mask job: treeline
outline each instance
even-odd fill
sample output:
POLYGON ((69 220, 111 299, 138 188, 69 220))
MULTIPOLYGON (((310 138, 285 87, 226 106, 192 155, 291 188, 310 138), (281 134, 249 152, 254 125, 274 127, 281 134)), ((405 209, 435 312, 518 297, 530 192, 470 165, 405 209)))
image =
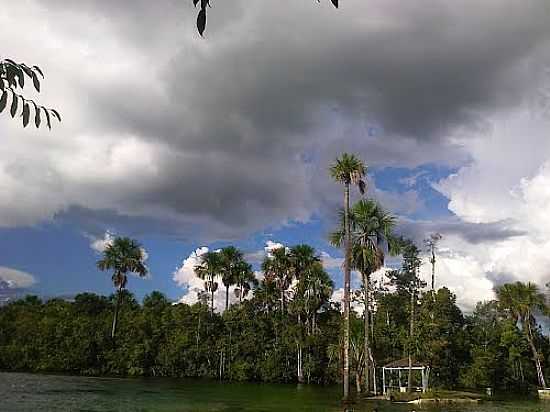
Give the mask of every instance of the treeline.
MULTIPOLYGON (((68 373, 86 375, 199 377, 270 382, 304 382, 325 384, 339 382, 342 376, 342 322, 340 305, 329 301, 330 293, 322 293, 312 306, 305 304, 312 295, 296 285, 285 285, 285 293, 281 296, 281 282, 268 275, 255 289, 250 299, 231 305, 224 313, 212 313, 207 300, 192 305, 171 303, 158 291, 146 296, 141 304, 125 289, 109 297, 86 293, 77 295, 73 301, 54 299, 43 302, 33 295, 0 307, 0 370, 68 373), (121 301, 116 338, 111 337, 111 326, 117 298, 121 301)), ((528 389, 537 383, 537 367, 549 362, 550 346, 536 322, 544 315, 536 310, 542 297, 532 285, 515 284, 502 286, 497 294, 501 300, 481 303, 472 314, 464 315, 456 304, 456 297, 447 288, 419 293, 410 299, 416 281, 405 258, 403 268, 388 273, 386 283, 373 285, 370 291, 369 326, 368 335, 376 368, 413 353, 415 358, 431 366, 430 386, 450 388, 463 387, 476 388, 491 387, 504 390, 528 389), (414 331, 411 336, 410 313, 414 313, 414 331), (534 360, 533 345, 539 358, 534 360), (526 314, 526 306, 534 310, 526 314)), ((365 319, 352 311, 350 340, 352 377, 363 387, 365 319)), ((364 305, 363 294, 360 289, 353 295, 357 305, 364 305)), ((315 270, 323 271, 318 264, 315 270)))

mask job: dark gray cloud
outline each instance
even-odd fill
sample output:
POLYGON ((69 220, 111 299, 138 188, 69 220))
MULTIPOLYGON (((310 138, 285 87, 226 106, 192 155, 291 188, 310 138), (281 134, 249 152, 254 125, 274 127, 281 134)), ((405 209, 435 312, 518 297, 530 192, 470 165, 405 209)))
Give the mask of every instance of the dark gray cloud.
MULTIPOLYGON (((550 35, 548 4, 546 0, 483 2, 430 1, 410 4, 395 0, 350 0, 338 10, 312 1, 216 2, 210 14, 207 39, 199 40, 194 28, 195 10, 186 2, 171 0, 124 2, 93 0, 71 2, 66 0, 34 1, 43 7, 40 22, 47 28, 43 40, 47 46, 59 41, 58 54, 33 56, 31 41, 16 39, 16 32, 4 27, 3 38, 18 40, 33 61, 44 58, 53 90, 48 97, 58 102, 69 123, 55 132, 60 137, 52 151, 60 151, 46 158, 50 181, 41 176, 24 181, 37 200, 27 220, 20 216, 24 211, 4 211, 4 220, 29 222, 88 208, 95 219, 105 214, 160 222, 184 230, 199 226, 212 235, 228 237, 293 220, 305 220, 313 213, 321 213, 340 196, 338 187, 329 183, 326 166, 342 150, 357 152, 371 164, 410 166, 431 162, 459 164, 468 156, 447 137, 453 128, 483 128, 483 113, 517 103, 533 86, 533 74, 542 67, 541 54, 550 35), (93 142, 108 148, 94 158, 93 142), (64 164, 74 155, 76 164, 64 164), (78 166, 90 160, 90 164, 78 171, 78 166)), ((22 5, 9 6, 22 16, 19 25, 29 29, 38 24, 22 5)), ((35 160, 20 156, 21 146, 8 153, 10 163, 34 164, 35 160)), ((414 193, 410 194, 409 207, 415 207, 414 193)))
POLYGON ((503 241, 512 238, 527 235, 527 231, 520 230, 514 227, 514 222, 504 220, 491 223, 475 223, 465 222, 456 218, 449 218, 444 220, 424 221, 414 221, 405 219, 401 219, 398 226, 398 232, 414 240, 418 245, 422 245, 423 240, 431 233, 439 233, 445 236, 460 236, 463 240, 475 245, 490 242, 489 243, 503 241))

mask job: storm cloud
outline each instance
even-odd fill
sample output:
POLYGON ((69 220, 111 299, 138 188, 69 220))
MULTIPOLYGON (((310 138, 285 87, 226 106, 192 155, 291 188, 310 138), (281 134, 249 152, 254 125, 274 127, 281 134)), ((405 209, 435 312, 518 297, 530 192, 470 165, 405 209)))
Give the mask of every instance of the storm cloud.
POLYGON ((131 222, 145 222, 150 229, 168 227, 208 237, 236 237, 252 231, 293 221, 305 221, 334 203, 339 189, 329 182, 326 166, 341 150, 358 152, 373 167, 397 166, 412 167, 427 163, 462 166, 470 155, 452 138, 455 131, 484 130, 486 114, 515 106, 538 89, 538 81, 548 59, 550 24, 548 1, 429 1, 414 5, 395 0, 348 0, 339 10, 313 1, 214 2, 205 39, 200 39, 194 29, 195 11, 189 2, 167 0, 133 2, 131 9, 125 2, 96 1, 35 1, 8 3, 0 20, 0 33, 6 44, 4 53, 14 59, 40 65, 47 74, 41 101, 60 109, 65 121, 52 132, 23 130, 7 117, 0 118, 0 127, 9 138, 0 155, 0 226, 30 225, 59 216, 81 214, 100 221, 119 216, 131 222))

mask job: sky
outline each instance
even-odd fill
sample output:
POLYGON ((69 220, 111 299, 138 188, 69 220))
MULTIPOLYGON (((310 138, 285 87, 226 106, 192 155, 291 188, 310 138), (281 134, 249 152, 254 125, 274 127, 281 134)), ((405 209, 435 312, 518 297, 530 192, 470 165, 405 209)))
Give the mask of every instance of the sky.
MULTIPOLYGON (((26 128, 6 115, 0 115, 0 298, 34 293, 44 297, 70 297, 79 292, 113 293, 110 275, 95 268, 103 244, 117 234, 136 238, 148 253, 149 278, 130 278, 129 287, 139 297, 158 289, 175 301, 192 301, 199 286, 189 272, 200 253, 234 243, 257 266, 273 244, 291 245, 306 242, 316 247, 338 288, 342 288, 341 253, 326 242, 343 199, 342 187, 331 181, 326 169, 342 151, 355 153, 368 164, 368 194, 398 216, 397 231, 419 243, 431 233, 441 233, 436 283, 455 291, 460 307, 470 312, 478 301, 494 298, 494 287, 515 280, 536 282, 543 291, 550 280, 550 76, 550 3, 546 0, 426 0, 418 3, 395 0, 346 0, 337 11, 328 1, 213 1, 204 39, 197 34, 192 2, 170 0, 119 2, 103 0, 24 0, 3 4, 0 25, 3 57, 39 66, 46 75, 40 95, 26 94, 59 111, 64 119, 51 130, 26 128)), ((421 275, 428 279, 430 267, 424 263, 421 275)))

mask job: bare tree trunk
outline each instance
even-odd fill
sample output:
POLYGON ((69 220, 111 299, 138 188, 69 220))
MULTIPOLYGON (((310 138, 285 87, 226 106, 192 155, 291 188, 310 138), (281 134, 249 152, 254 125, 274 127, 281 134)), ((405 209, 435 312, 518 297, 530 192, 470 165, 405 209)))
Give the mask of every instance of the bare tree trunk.
POLYGON ((120 307, 122 296, 122 288, 120 285, 117 292, 117 295, 115 307, 115 311, 113 319, 111 337, 113 340, 115 337, 117 325, 120 307))
MULTIPOLYGON (((304 382, 303 369, 303 359, 302 346, 300 341, 298 341, 297 344, 297 375, 298 383, 302 383, 304 382)), ((302 323, 300 314, 298 314, 298 322, 300 333, 301 334, 302 323)))
POLYGON ((300 343, 299 342, 297 346, 298 348, 297 354, 298 362, 297 373, 298 383, 304 383, 303 366, 303 356, 302 347, 300 343))
POLYGON ((431 288, 433 294, 435 291, 435 261, 436 263, 435 256, 435 247, 433 244, 431 247, 431 252, 432 256, 431 261, 432 266, 431 279, 431 288))
POLYGON ((214 283, 212 280, 211 293, 211 314, 213 317, 214 309, 214 292, 213 283, 214 283))
POLYGON ((364 371, 366 392, 370 391, 371 384, 370 375, 370 366, 372 357, 370 343, 369 311, 369 290, 370 278, 368 274, 363 273, 364 299, 364 371))
POLYGON ((529 345, 531 349, 533 356, 537 373, 538 381, 541 388, 546 388, 546 384, 543 372, 539 354, 534 343, 534 340, 532 332, 531 325, 530 314, 528 314, 527 318, 524 322, 524 330, 528 333, 526 333, 529 345))
POLYGON ((225 308, 226 312, 228 310, 229 298, 229 285, 225 285, 226 287, 226 294, 225 298, 226 296, 225 303, 225 308))
POLYGON ((410 310, 410 340, 408 354, 408 361, 409 365, 408 372, 408 392, 412 392, 412 349, 411 347, 414 334, 414 322, 415 312, 414 308, 415 304, 415 293, 414 289, 411 293, 410 310))
POLYGON ((361 387, 361 376, 359 368, 359 364, 358 367, 356 370, 355 376, 356 386, 357 393, 360 394, 362 390, 361 387))
POLYGON ((344 201, 345 209, 344 214, 345 236, 345 248, 344 271, 344 294, 343 298, 344 308, 344 320, 343 343, 343 398, 345 402, 349 399, 349 388, 350 366, 349 352, 350 342, 350 277, 351 273, 350 266, 351 249, 350 228, 349 216, 350 202, 350 190, 349 183, 346 183, 345 188, 345 197, 344 201))

